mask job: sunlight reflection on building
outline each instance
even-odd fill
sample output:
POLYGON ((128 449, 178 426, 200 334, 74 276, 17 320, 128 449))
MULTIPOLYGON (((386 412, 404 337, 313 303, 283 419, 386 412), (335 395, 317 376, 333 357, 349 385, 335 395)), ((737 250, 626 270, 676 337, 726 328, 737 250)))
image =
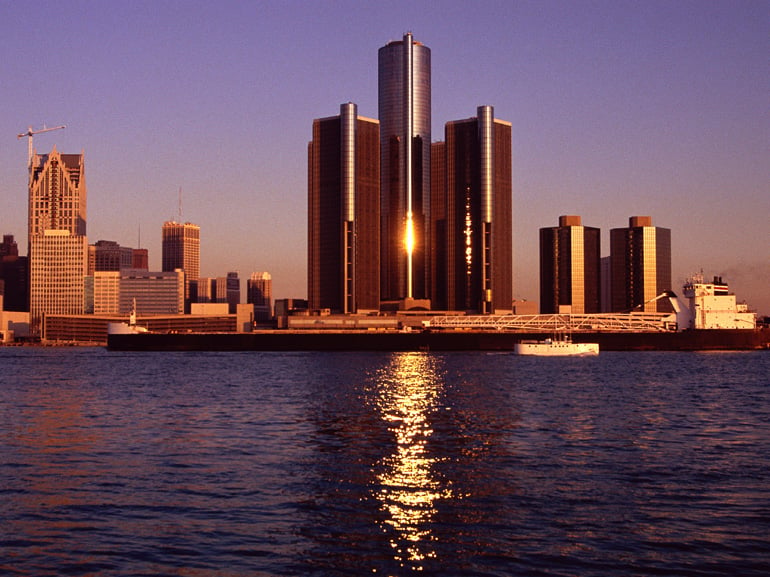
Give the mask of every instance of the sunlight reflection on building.
POLYGON ((436 555, 431 543, 435 539, 430 529, 436 512, 436 501, 452 497, 452 491, 439 480, 433 467, 437 460, 428 454, 426 446, 432 433, 431 416, 437 409, 437 400, 444 386, 438 368, 438 360, 428 354, 418 353, 394 354, 391 364, 377 377, 378 397, 378 409, 383 420, 387 421, 397 443, 395 451, 380 461, 381 472, 376 476, 379 482, 376 497, 381 504, 381 510, 388 515, 382 523, 384 532, 395 531, 390 538, 395 560, 403 566, 409 564, 413 569, 420 570, 422 561, 436 555))

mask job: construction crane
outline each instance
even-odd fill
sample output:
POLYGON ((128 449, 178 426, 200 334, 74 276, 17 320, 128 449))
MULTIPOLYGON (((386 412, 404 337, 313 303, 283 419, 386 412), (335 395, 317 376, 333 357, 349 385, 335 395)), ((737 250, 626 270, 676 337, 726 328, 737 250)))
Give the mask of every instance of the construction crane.
POLYGON ((24 137, 28 137, 28 166, 30 166, 32 162, 33 150, 33 135, 66 128, 66 125, 63 125, 49 128, 44 125, 43 124, 43 128, 39 130, 34 130, 30 125, 27 132, 18 134, 16 137, 20 139, 24 137))

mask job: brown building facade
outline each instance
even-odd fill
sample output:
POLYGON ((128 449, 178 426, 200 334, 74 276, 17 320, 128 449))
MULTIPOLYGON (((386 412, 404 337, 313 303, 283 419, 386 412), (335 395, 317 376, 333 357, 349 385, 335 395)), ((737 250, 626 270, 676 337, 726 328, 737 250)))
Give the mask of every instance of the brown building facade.
POLYGON ((570 312, 578 314, 600 313, 601 267, 600 229, 592 227, 583 227, 579 216, 560 216, 559 227, 540 228, 540 313, 545 314, 555 314, 563 311, 565 306, 570 312))
POLYGON ((434 262, 431 270, 433 275, 432 308, 490 313, 496 310, 510 310, 512 301, 512 169, 511 124, 494 118, 493 106, 479 106, 475 118, 448 122, 445 126, 445 143, 434 143, 432 149, 433 163, 431 196, 432 210, 431 228, 434 262))
POLYGON ((313 138, 308 147, 308 300, 310 309, 329 309, 334 312, 353 313, 363 309, 378 310, 380 303, 380 219, 379 121, 358 116, 355 103, 341 104, 339 116, 313 120, 313 138))
POLYGON ((635 216, 630 218, 628 227, 610 230, 611 254, 610 270, 611 278, 611 304, 613 313, 634 310, 646 312, 671 312, 672 308, 669 299, 654 300, 665 291, 672 290, 671 236, 670 229, 652 226, 652 218, 648 216, 635 216))

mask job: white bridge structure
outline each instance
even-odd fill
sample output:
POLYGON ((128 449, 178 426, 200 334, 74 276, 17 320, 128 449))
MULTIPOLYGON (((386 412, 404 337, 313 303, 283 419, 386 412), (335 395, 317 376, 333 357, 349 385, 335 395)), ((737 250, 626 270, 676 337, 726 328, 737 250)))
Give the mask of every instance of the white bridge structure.
POLYGON ((498 315, 436 316, 425 322, 427 327, 441 329, 468 329, 533 332, 582 331, 599 332, 668 332, 677 330, 676 315, 671 313, 640 313, 554 314, 517 315, 510 314, 498 315))
POLYGON ((749 311, 747 305, 737 303, 735 295, 729 292, 729 286, 718 276, 712 282, 705 282, 701 274, 688 279, 683 286, 683 299, 670 291, 666 291, 644 304, 668 298, 674 311, 670 313, 660 313, 635 311, 624 313, 501 315, 438 316, 424 322, 425 328, 450 329, 471 329, 530 332, 580 331, 597 332, 666 332, 691 329, 756 329, 756 313, 749 311))

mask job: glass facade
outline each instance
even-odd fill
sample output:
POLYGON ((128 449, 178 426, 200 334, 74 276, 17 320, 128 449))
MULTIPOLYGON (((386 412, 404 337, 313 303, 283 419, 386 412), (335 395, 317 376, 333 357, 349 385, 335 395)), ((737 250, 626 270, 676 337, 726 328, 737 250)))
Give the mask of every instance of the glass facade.
POLYGON ((671 312, 672 308, 668 299, 653 300, 667 290, 671 290, 671 229, 653 227, 651 217, 630 217, 628 228, 610 230, 611 252, 610 260, 611 290, 611 306, 613 312, 626 312, 632 310, 647 312, 671 312))
POLYGON ((339 116, 314 120, 313 138, 308 147, 308 298, 311 309, 326 309, 341 313, 352 313, 362 309, 379 309, 379 208, 379 122, 358 116, 355 104, 342 104, 339 116))
POLYGON ((431 114, 431 50, 413 39, 411 34, 406 34, 401 41, 390 42, 378 51, 378 109, 380 124, 381 255, 381 291, 383 300, 397 300, 410 297, 420 299, 429 298, 431 257, 429 237, 430 210, 431 114), (407 231, 413 240, 406 246, 407 231))

